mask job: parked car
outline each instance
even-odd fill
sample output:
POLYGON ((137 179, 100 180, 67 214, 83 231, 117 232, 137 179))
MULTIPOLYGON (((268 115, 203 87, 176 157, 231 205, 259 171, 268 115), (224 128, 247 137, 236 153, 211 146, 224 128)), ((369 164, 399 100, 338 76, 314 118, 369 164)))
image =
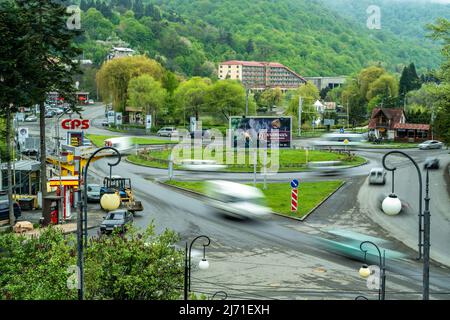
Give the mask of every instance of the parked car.
POLYGON ((418 145, 419 149, 425 150, 426 149, 442 149, 443 145, 443 143, 439 141, 435 140, 428 140, 418 145))
POLYGON ((368 179, 369 184, 380 184, 384 185, 386 182, 386 171, 382 168, 372 168, 369 174, 369 181, 368 179))
POLYGON ((28 115, 25 119, 25 122, 35 122, 37 121, 37 117, 32 115, 29 116, 28 115))
POLYGON ((100 192, 101 186, 97 184, 88 184, 87 189, 87 198, 88 202, 100 202, 100 192))
POLYGON ((103 127, 107 127, 109 124, 108 120, 106 119, 102 121, 101 124, 103 127))
POLYGON ((88 102, 89 105, 91 105, 95 103, 93 99, 89 99, 88 102))
POLYGON ((127 229, 133 222, 133 216, 128 210, 120 209, 119 210, 115 210, 108 213, 104 219, 100 227, 100 230, 102 234, 106 233, 110 233, 117 229, 123 234, 127 229))
MULTIPOLYGON (((8 220, 9 218, 9 203, 7 193, 4 191, 0 191, 0 221, 3 220, 8 220)), ((15 201, 14 201, 13 205, 15 218, 18 219, 21 215, 21 208, 19 204, 15 201)))
POLYGON ((157 134, 159 136, 165 136, 170 137, 179 135, 178 134, 178 132, 176 128, 174 127, 164 127, 158 131, 157 134))
POLYGON ((424 169, 439 169, 439 160, 438 158, 428 157, 430 158, 426 158, 424 165, 424 169))
POLYGON ((55 112, 50 110, 51 111, 47 111, 45 114, 45 118, 51 118, 55 116, 56 114, 55 112))

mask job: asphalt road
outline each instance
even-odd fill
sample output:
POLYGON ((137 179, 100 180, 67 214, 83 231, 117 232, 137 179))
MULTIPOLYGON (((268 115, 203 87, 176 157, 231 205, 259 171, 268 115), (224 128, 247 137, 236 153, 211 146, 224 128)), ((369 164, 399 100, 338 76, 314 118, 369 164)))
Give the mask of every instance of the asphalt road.
MULTIPOLYGON (((151 179, 168 177, 166 171, 135 166, 124 161, 112 170, 116 174, 131 178, 136 197, 143 202, 145 211, 136 217, 135 225, 143 229, 153 222, 158 233, 169 227, 180 234, 180 247, 200 234, 208 235, 212 241, 207 253, 211 266, 207 272, 193 270, 192 287, 194 291, 211 294, 219 290, 227 291, 229 299, 353 299, 361 293, 375 300, 378 292, 367 289, 365 282, 357 273, 363 259, 358 244, 352 243, 347 247, 343 246, 344 240, 329 232, 330 228, 347 231, 355 231, 375 237, 388 250, 399 251, 407 255, 402 258, 387 257, 387 299, 420 299, 421 288, 421 263, 412 259, 414 252, 394 239, 376 223, 363 214, 357 199, 358 192, 370 168, 378 165, 382 150, 361 152, 370 162, 364 166, 347 170, 340 175, 349 182, 303 223, 277 216, 265 221, 241 221, 231 220, 218 213, 212 211, 204 201, 154 183, 151 179)), ((445 267, 433 264, 431 268, 430 285, 432 299, 450 299, 450 271, 445 267)), ((253 174, 204 173, 177 172, 175 178, 183 180, 216 178, 252 182, 253 174)), ((93 164, 90 169, 92 182, 97 182, 110 172, 104 158, 93 164)), ((298 173, 294 176, 304 180, 331 179, 311 173, 298 173)), ((92 119, 103 116, 103 109, 97 107, 86 111, 85 117, 92 119)), ((268 179, 272 181, 288 181, 295 175, 288 173, 281 173, 268 179)), ((200 258, 201 243, 197 243, 193 258, 193 266, 200 258)), ((105 131, 94 126, 96 135, 105 131)), ((370 262, 375 263, 373 256, 369 256, 370 262)))
MULTIPOLYGON (((213 243, 211 247, 212 257, 211 265, 216 265, 215 269, 208 271, 210 283, 235 284, 230 291, 248 285, 245 297, 250 297, 254 291, 251 283, 259 283, 268 290, 262 290, 265 298, 288 298, 292 299, 313 298, 321 298, 348 299, 354 297, 356 291, 366 294, 364 282, 359 279, 357 272, 362 257, 356 245, 351 254, 343 253, 323 240, 322 235, 308 230, 309 226, 303 227, 301 222, 275 216, 267 221, 240 221, 230 220, 212 211, 204 201, 179 193, 150 181, 151 171, 123 162, 114 169, 114 174, 130 177, 137 197, 143 201, 145 212, 135 219, 135 225, 144 228, 153 220, 156 226, 156 230, 160 232, 167 228, 173 229, 180 234, 182 240, 180 244, 201 234, 205 234, 211 237, 213 243), (230 261, 238 262, 239 270, 231 272, 235 266, 230 261), (297 289, 287 292, 285 286, 292 287, 294 283, 297 289), (274 273, 274 267, 280 268, 280 273, 274 273), (309 288, 310 292, 301 288, 309 288), (283 269, 283 265, 290 266, 283 269)), ((414 261, 406 258, 400 260, 390 259, 388 263, 389 292, 388 299, 406 298, 418 298, 421 289, 419 279, 421 272, 421 265, 414 261)), ((447 269, 434 266, 431 277, 432 291, 446 292, 450 293, 450 282, 447 269)), ((93 170, 98 177, 106 175, 109 171, 105 160, 100 160, 93 165, 93 170)), ((436 298, 446 298, 441 294, 432 294, 436 298)), ((206 281, 199 272, 195 272, 197 277, 206 281)), ((337 195, 335 201, 343 197, 337 195)), ((216 291, 225 288, 216 287, 216 291)), ((389 249, 393 245, 385 245, 389 249)))

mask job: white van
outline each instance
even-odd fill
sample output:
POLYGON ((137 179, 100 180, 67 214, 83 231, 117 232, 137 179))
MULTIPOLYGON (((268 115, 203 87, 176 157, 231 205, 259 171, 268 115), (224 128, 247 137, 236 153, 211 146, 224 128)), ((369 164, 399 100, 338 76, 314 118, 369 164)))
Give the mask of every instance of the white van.
POLYGON ((209 205, 230 215, 241 218, 266 218, 270 216, 272 210, 266 206, 265 196, 262 191, 254 187, 232 182, 220 180, 215 180, 206 182, 206 190, 207 194, 210 198, 209 205))
POLYGON ((127 137, 119 137, 115 138, 111 138, 104 141, 106 146, 112 147, 116 149, 122 154, 128 154, 132 152, 133 148, 132 141, 131 143, 131 138, 127 137))

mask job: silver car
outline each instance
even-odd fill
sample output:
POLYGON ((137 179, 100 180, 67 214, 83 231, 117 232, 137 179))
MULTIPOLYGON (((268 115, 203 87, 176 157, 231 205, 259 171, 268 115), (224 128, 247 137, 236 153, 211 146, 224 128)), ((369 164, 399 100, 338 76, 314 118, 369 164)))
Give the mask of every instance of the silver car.
POLYGON ((100 192, 101 186, 96 184, 89 184, 87 187, 87 200, 90 202, 100 202, 100 192))
POLYGON ((435 140, 428 140, 418 145, 419 149, 425 150, 426 149, 442 149, 443 145, 443 143, 439 141, 435 140))
POLYGON ((380 184, 384 185, 386 182, 386 171, 382 168, 372 168, 369 174, 369 184, 380 184))
POLYGON ((179 135, 178 134, 178 132, 176 128, 172 127, 165 127, 161 129, 157 132, 158 137, 159 136, 165 136, 170 137, 179 135))

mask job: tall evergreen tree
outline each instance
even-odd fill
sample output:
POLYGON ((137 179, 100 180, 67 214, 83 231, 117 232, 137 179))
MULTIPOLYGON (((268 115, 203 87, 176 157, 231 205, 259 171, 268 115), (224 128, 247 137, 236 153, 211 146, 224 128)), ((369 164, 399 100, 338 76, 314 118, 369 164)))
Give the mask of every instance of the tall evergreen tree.
POLYGON ((399 87, 400 94, 405 94, 409 92, 410 91, 419 89, 421 85, 421 81, 417 74, 416 69, 414 63, 412 63, 408 66, 404 67, 400 80, 399 87))
POLYGON ((253 53, 255 49, 254 43, 252 39, 249 39, 246 46, 246 52, 249 54, 253 53))
POLYGON ((139 19, 143 17, 145 12, 144 11, 144 6, 142 0, 135 0, 133 6, 133 10, 137 19, 139 19))
MULTIPOLYGON (((22 29, 27 34, 23 39, 25 48, 19 62, 25 65, 19 70, 22 78, 22 83, 26 84, 26 90, 22 93, 28 97, 29 105, 38 104, 40 111, 40 159, 41 165, 40 172, 42 197, 47 196, 46 154, 45 103, 48 92, 56 91, 75 109, 76 100, 75 93, 76 89, 72 77, 79 72, 79 67, 76 61, 82 51, 74 46, 74 38, 81 33, 73 28, 69 28, 68 24, 71 20, 66 7, 51 0, 15 0, 20 14, 22 29)), ((48 224, 50 220, 50 211, 44 201, 43 210, 44 224, 48 224)))
POLYGON ((88 4, 89 3, 85 0, 81 0, 80 3, 80 9, 85 12, 86 11, 89 9, 88 4))

